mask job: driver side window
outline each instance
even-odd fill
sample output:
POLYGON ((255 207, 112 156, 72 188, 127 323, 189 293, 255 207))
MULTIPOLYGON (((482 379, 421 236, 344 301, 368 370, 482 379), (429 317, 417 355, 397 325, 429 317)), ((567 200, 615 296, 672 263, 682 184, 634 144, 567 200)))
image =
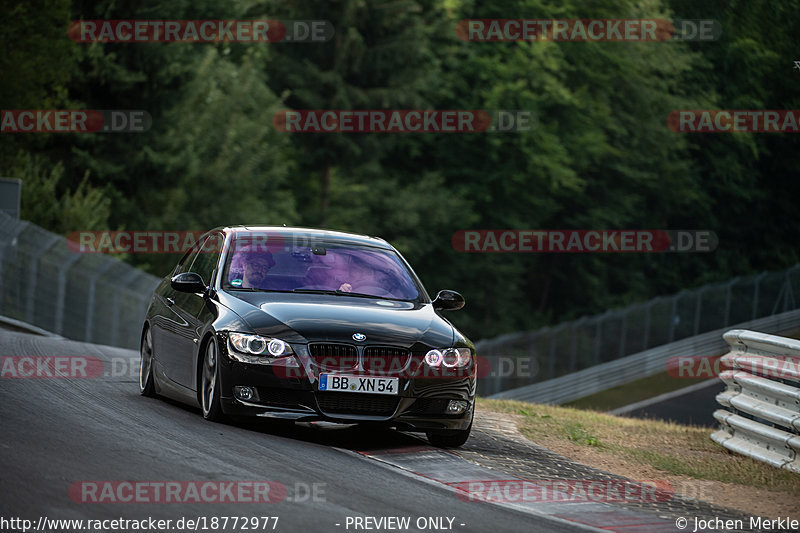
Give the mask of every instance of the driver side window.
POLYGON ((217 265, 220 255, 223 239, 221 234, 211 234, 198 248, 198 253, 195 257, 189 271, 199 274, 206 285, 211 285, 213 280, 211 279, 214 270, 217 265))
POLYGON ((197 241, 184 258, 180 263, 173 274, 172 276, 192 271, 190 269, 197 256, 200 251, 202 244, 208 239, 202 239, 197 241))

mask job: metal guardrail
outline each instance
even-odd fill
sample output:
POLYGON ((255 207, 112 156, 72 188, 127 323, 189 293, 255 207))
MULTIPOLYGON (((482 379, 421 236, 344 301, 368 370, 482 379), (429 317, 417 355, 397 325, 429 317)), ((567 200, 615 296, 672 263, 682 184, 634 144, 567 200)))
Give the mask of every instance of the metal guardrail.
POLYGON ((528 332, 517 332, 475 342, 478 354, 489 359, 502 358, 505 362, 514 361, 513 367, 532 369, 530 373, 494 372, 494 378, 483 378, 478 385, 478 394, 486 396, 575 373, 602 364, 711 332, 716 335, 723 350, 725 346, 719 338, 724 331, 767 317, 800 309, 800 284, 800 264, 786 270, 739 277, 720 283, 715 283, 638 303, 619 309, 528 332))
POLYGON ((710 435, 713 440, 730 450, 777 467, 800 473, 800 341, 746 330, 733 330, 725 333, 724 338, 730 346, 730 352, 720 360, 729 370, 720 373, 720 377, 727 385, 726 390, 717 396, 718 403, 727 409, 719 409, 714 412, 714 418, 720 422, 720 429, 710 435))
MULTIPOLYGON (((661 346, 619 359, 591 367, 571 374, 494 394, 489 398, 518 400, 536 403, 562 404, 665 371, 670 358, 682 356, 717 356, 726 352, 727 346, 723 339, 723 334, 729 329, 725 328, 661 346)), ((737 326, 744 328, 749 328, 776 333, 788 332, 800 328, 800 309, 750 321, 737 326)))
POLYGON ((25 322, 71 339, 123 347, 138 349, 143 319, 153 291, 159 280, 155 277, 118 260, 99 254, 82 254, 73 252, 68 248, 65 238, 47 231, 29 222, 17 220, 0 211, 0 315, 25 322))

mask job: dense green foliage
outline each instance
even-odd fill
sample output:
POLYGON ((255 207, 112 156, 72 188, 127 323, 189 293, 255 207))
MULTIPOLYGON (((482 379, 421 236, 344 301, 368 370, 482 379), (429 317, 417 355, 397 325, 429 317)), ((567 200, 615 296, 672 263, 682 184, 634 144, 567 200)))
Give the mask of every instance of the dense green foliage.
MULTIPOLYGON (((363 0, 240 0, 236 2, 144 0, 129 4, 107 0, 11 0, 0 6, 6 25, 0 40, 3 81, 0 87, 2 109, 145 109, 154 117, 150 131, 136 134, 50 134, 0 135, 0 173, 23 179, 23 217, 62 233, 84 229, 201 229, 244 222, 320 226, 381 236, 399 247, 431 291, 452 287, 466 295, 468 306, 451 318, 474 338, 536 327, 744 273, 784 267, 798 262, 795 234, 800 225, 798 166, 792 134, 680 134, 666 128, 666 115, 676 109, 800 109, 800 71, 793 69, 800 12, 797 1, 575 0, 476 0, 367 2, 363 0), (78 19, 274 18, 330 20, 337 31, 331 42, 317 44, 171 43, 137 44, 76 44, 67 38, 68 21, 78 19), (711 229, 719 235, 719 250, 710 254, 462 254, 451 248, 451 236, 459 229, 711 229), (714 18, 724 27, 720 41, 635 43, 463 42, 454 31, 459 19, 492 18, 714 18), (286 134, 272 127, 276 110, 285 109, 525 109, 537 118, 529 132, 476 134, 286 134)), ((177 258, 152 255, 127 258, 159 276, 177 258)))

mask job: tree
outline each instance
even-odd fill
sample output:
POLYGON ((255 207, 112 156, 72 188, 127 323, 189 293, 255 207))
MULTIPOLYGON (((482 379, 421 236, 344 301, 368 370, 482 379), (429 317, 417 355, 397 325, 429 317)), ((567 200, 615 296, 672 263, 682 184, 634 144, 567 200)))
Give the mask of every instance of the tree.
MULTIPOLYGON (((334 2, 324 0, 284 2, 267 1, 255 3, 248 11, 248 16, 267 15, 271 18, 290 19, 328 19, 336 32, 330 43, 276 44, 270 48, 264 68, 270 75, 268 83, 276 94, 284 95, 287 106, 292 109, 414 109, 428 106, 422 94, 436 84, 437 60, 427 44, 429 29, 421 13, 438 12, 433 3, 408 0, 379 4, 354 0, 334 2)), ((311 223, 326 226, 330 220, 333 175, 337 174, 355 177, 403 141, 395 135, 353 134, 293 134, 291 141, 303 157, 298 166, 298 186, 295 191, 301 205, 307 206, 302 215, 311 223)))

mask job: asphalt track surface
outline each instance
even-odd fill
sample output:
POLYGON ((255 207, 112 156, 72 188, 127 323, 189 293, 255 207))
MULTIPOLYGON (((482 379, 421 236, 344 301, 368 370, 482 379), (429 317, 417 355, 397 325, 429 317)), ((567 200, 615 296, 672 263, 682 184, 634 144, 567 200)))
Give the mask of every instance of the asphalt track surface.
MULTIPOLYGON (((0 330, 0 356, 93 356, 104 360, 105 375, 95 378, 0 379, 0 517, 30 519, 36 524, 41 515, 51 519, 179 518, 205 516, 279 516, 276 531, 355 531, 345 526, 347 517, 374 516, 411 516, 411 531, 418 517, 452 517, 452 531, 500 532, 539 531, 581 531, 587 528, 489 503, 461 501, 451 488, 404 471, 359 452, 421 446, 424 442, 410 435, 392 431, 371 432, 355 428, 327 428, 286 426, 260 420, 221 425, 204 421, 197 410, 164 400, 140 397, 137 385, 137 369, 125 368, 125 362, 139 359, 136 353, 129 350, 0 330), (286 486, 286 498, 277 503, 85 503, 70 496, 70 487, 78 481, 274 481, 286 486)), ((16 530, 5 523, 4 531, 16 530)))
POLYGON ((685 393, 659 401, 655 398, 646 405, 626 412, 623 416, 645 419, 653 418, 688 425, 698 425, 716 429, 719 424, 713 417, 713 412, 720 407, 715 397, 726 389, 725 383, 718 379, 709 386, 698 387, 685 393))
MULTIPOLYGON (((199 411, 165 399, 141 397, 138 392, 138 352, 0 329, 0 532, 23 530, 9 518, 29 519, 37 533, 77 530, 69 527, 49 527, 38 519, 154 519, 173 520, 166 531, 244 531, 313 532, 400 531, 510 532, 613 531, 629 533, 676 532, 675 521, 684 517, 743 517, 738 512, 679 497, 657 502, 542 501, 538 500, 486 502, 465 497, 465 480, 504 483, 537 480, 594 480, 629 483, 623 478, 568 460, 528 441, 501 420, 479 411, 470 441, 456 453, 431 447, 421 436, 387 430, 369 430, 351 426, 308 424, 301 426, 256 419, 217 424, 204 421, 199 411), (118 483, 154 483, 226 484, 271 481, 270 503, 199 501, 183 491, 179 502, 116 501, 132 495, 130 489, 123 493, 118 483), (15 378, 8 361, 79 356, 97 361, 95 377, 79 378, 47 377, 15 378), (410 520, 407 528, 396 523, 354 522, 369 517, 402 517, 410 520), (257 527, 243 528, 233 517, 259 517, 257 527), (87 486, 114 487, 113 494, 81 491, 87 486), (205 520, 193 527, 179 527, 179 519, 205 520)), ((84 522, 84 531, 132 531, 112 525, 94 529, 84 522)))

